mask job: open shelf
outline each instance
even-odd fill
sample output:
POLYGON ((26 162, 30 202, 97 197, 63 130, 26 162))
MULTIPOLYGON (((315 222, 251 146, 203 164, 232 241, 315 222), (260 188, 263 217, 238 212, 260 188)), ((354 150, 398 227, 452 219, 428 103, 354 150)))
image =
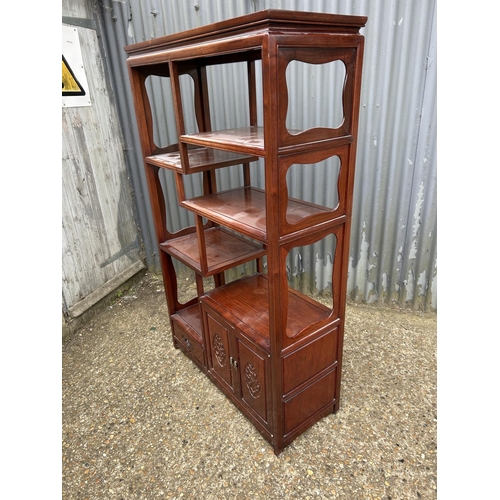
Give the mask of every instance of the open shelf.
MULTIPOLYGON (((206 248, 208 273, 205 276, 210 276, 221 272, 237 265, 245 263, 265 255, 265 250, 261 246, 228 231, 223 228, 211 228, 204 231, 206 248)), ((200 274, 202 274, 197 234, 193 233, 166 241, 160 245, 160 248, 188 266, 200 274)))
POLYGON ((206 217, 215 222, 230 228, 236 230, 261 242, 266 242, 266 225, 265 202, 265 195, 264 191, 257 188, 249 187, 243 187, 197 197, 180 202, 183 207, 193 211, 198 214, 206 217))
MULTIPOLYGON (((264 140, 264 128, 259 126, 250 126, 216 131, 203 132, 181 135, 180 139, 183 143, 213 148, 261 157, 266 155, 264 140)), ((351 143, 353 139, 351 135, 338 136, 330 136, 332 132, 324 132, 336 129, 323 129, 322 128, 307 130, 297 130, 287 129, 288 135, 292 136, 307 137, 302 142, 299 140, 297 145, 289 144, 287 149, 312 149, 320 147, 324 148, 351 143), (312 148, 306 139, 315 144, 312 148)))
MULTIPOLYGON (((267 241, 266 226, 265 192, 259 188, 251 187, 241 187, 221 192, 197 197, 180 202, 182 206, 225 226, 238 231, 264 243, 267 241)), ((287 221, 290 225, 296 224, 308 217, 318 214, 333 213, 331 209, 303 201, 290 198, 288 202, 286 215, 287 221)))
MULTIPOLYGON (((256 161, 258 158, 254 156, 244 155, 221 150, 203 147, 188 149, 189 167, 189 173, 191 173, 246 163, 256 161)), ((179 151, 162 153, 146 157, 146 162, 152 165, 176 171, 183 172, 181 157, 179 151)))
MULTIPOLYGON (((264 275, 258 274, 253 276, 241 279, 212 290, 205 295, 202 300, 207 301, 209 305, 220 311, 237 327, 253 340, 269 351, 269 319, 268 280, 264 275)), ((286 334, 288 338, 295 338, 309 325, 323 321, 331 315, 331 309, 305 296, 294 290, 289 290, 288 299, 289 319, 286 326, 286 334)))
POLYGON ((223 130, 181 135, 180 140, 185 143, 231 151, 260 156, 263 156, 265 152, 264 147, 264 131, 263 127, 253 126, 245 127, 223 130))

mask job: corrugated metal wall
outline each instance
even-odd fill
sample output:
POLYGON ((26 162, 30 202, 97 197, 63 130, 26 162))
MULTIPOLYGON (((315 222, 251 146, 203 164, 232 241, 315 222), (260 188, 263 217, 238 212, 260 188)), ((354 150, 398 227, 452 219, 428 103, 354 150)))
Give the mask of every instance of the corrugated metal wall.
MULTIPOLYGON (((149 266, 158 266, 154 241, 154 231, 149 205, 126 70, 124 46, 130 44, 268 8, 362 15, 368 16, 367 26, 361 31, 366 38, 361 106, 348 290, 351 298, 371 303, 395 302, 424 310, 437 307, 436 201, 436 0, 337 1, 317 0, 200 0, 196 1, 150 0, 140 2, 103 0, 100 6, 119 107, 127 144, 126 151, 133 183, 149 266)), ((298 96, 290 102, 290 122, 328 122, 327 109, 315 96, 322 83, 340 78, 332 67, 330 74, 304 79, 299 71, 290 71, 288 83, 291 96, 298 96)), ((212 125, 216 129, 221 123, 230 126, 246 123, 245 110, 234 113, 245 87, 244 73, 236 67, 223 70, 234 84, 229 88, 211 88, 212 125)), ((158 82, 152 82, 150 89, 154 110, 161 118, 157 123, 156 140, 160 143, 175 142, 167 130, 175 131, 175 121, 168 103, 168 91, 158 82)), ((328 257, 315 249, 318 255, 301 256, 301 272, 310 271, 310 279, 319 284, 323 278, 313 271, 319 257, 325 263, 328 257)), ((175 201, 170 204, 169 224, 172 230, 193 222, 186 210, 178 209, 175 201)), ((317 192, 314 184, 304 184, 298 170, 290 183, 301 187, 302 196, 314 199, 317 192)), ((233 172, 219 174, 220 187, 232 186, 240 181, 239 176, 233 172)), ((169 199, 177 200, 170 173, 163 178, 169 199)), ((254 183, 262 186, 261 164, 254 168, 254 183)), ((195 177, 189 189, 199 192, 199 182, 195 177)), ((298 259, 296 254, 289 265, 293 268, 298 259)))

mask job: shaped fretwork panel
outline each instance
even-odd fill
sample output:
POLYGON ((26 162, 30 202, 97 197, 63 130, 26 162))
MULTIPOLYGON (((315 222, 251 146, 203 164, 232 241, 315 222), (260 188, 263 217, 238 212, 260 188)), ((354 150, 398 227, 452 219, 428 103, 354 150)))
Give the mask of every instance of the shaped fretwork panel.
POLYGON ((344 61, 338 60, 322 64, 312 64, 294 60, 288 64, 286 72, 287 87, 295 89, 289 94, 302 96, 302 98, 296 98, 289 102, 286 119, 286 126, 289 133, 293 135, 312 128, 339 128, 344 122, 343 92, 346 73, 344 61))
POLYGON ((356 48, 333 48, 320 46, 312 47, 279 47, 278 54, 279 80, 279 147, 287 147, 310 142, 318 142, 352 135, 352 98, 354 91, 354 77, 356 48), (294 84, 292 93, 290 88, 292 80, 294 84), (293 95, 293 104, 289 97, 293 95))
POLYGON ((292 223, 294 219, 293 200, 300 200, 311 205, 311 210, 315 207, 319 210, 328 210, 333 211, 338 207, 339 203, 338 183, 341 167, 341 162, 339 156, 335 155, 315 164, 293 164, 288 168, 286 176, 288 196, 287 215, 287 223, 292 223))
POLYGON ((319 330, 337 320, 340 314, 340 296, 338 292, 341 275, 342 247, 345 227, 341 225, 323 236, 314 236, 303 238, 301 244, 290 244, 282 248, 282 265, 284 269, 282 286, 289 291, 282 305, 283 320, 286 327, 286 336, 283 340, 288 343, 290 339, 295 339, 319 330), (308 318, 307 322, 303 321, 304 316, 308 318))
MULTIPOLYGON (((146 89, 151 110, 154 145, 158 148, 164 148, 178 142, 177 134, 175 134, 174 109, 174 103, 172 93, 171 79, 165 76, 151 75, 146 78, 146 89)), ((185 104, 183 109, 186 129, 191 132, 197 132, 198 128, 193 104, 195 87, 193 79, 189 74, 182 74, 179 79, 182 97, 185 104)))
POLYGON ((281 199, 286 200, 286 210, 280 214, 280 233, 285 234, 306 228, 312 224, 330 221, 345 214, 346 210, 349 159, 349 146, 340 146, 334 153, 330 150, 324 150, 288 156, 280 160, 280 176, 279 185, 281 199))

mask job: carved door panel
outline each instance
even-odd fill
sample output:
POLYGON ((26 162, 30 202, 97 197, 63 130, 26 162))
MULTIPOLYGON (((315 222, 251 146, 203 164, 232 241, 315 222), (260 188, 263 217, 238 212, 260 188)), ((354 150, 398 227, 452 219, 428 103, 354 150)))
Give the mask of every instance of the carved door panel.
POLYGON ((239 370, 241 383, 241 399, 247 405, 258 415, 264 424, 268 425, 268 414, 270 407, 268 400, 268 392, 266 387, 268 366, 269 366, 267 354, 258 352, 254 346, 250 347, 237 336, 236 340, 238 355, 239 370))
POLYGON ((230 343, 230 332, 227 325, 209 312, 207 312, 206 317, 208 329, 209 345, 209 368, 219 380, 234 392, 234 386, 233 373, 231 361, 232 361, 230 343))
POLYGON ((217 311, 206 304, 208 298, 201 301, 204 318, 206 343, 208 347, 208 367, 210 373, 218 384, 232 397, 233 401, 243 409, 253 421, 270 431, 272 406, 271 402, 272 392, 270 386, 270 362, 269 353, 251 340, 217 311))

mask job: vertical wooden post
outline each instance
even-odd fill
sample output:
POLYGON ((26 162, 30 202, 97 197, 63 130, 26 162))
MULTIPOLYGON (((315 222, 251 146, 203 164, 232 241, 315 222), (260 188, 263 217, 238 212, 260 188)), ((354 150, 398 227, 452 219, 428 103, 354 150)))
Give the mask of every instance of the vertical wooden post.
MULTIPOLYGON (((180 85, 178 64, 169 60, 169 67, 170 73, 175 116, 177 129, 178 138, 186 133, 180 85)), ((189 172, 189 161, 187 149, 187 145, 179 140, 179 151, 181 159, 182 168, 185 173, 189 172)))
POLYGON ((279 184, 278 173, 278 142, 275 127, 278 117, 278 93, 277 74, 278 48, 274 36, 270 35, 265 40, 262 50, 264 114, 264 138, 266 154, 265 183, 267 243, 268 275, 269 329, 270 336, 273 419, 273 442, 275 454, 279 454, 283 448, 283 406, 282 402, 283 386, 281 361, 282 339, 282 326, 281 301, 282 293, 286 293, 281 286, 283 269, 281 269, 281 263, 279 242, 280 230, 277 216, 281 208, 278 189, 279 184))

